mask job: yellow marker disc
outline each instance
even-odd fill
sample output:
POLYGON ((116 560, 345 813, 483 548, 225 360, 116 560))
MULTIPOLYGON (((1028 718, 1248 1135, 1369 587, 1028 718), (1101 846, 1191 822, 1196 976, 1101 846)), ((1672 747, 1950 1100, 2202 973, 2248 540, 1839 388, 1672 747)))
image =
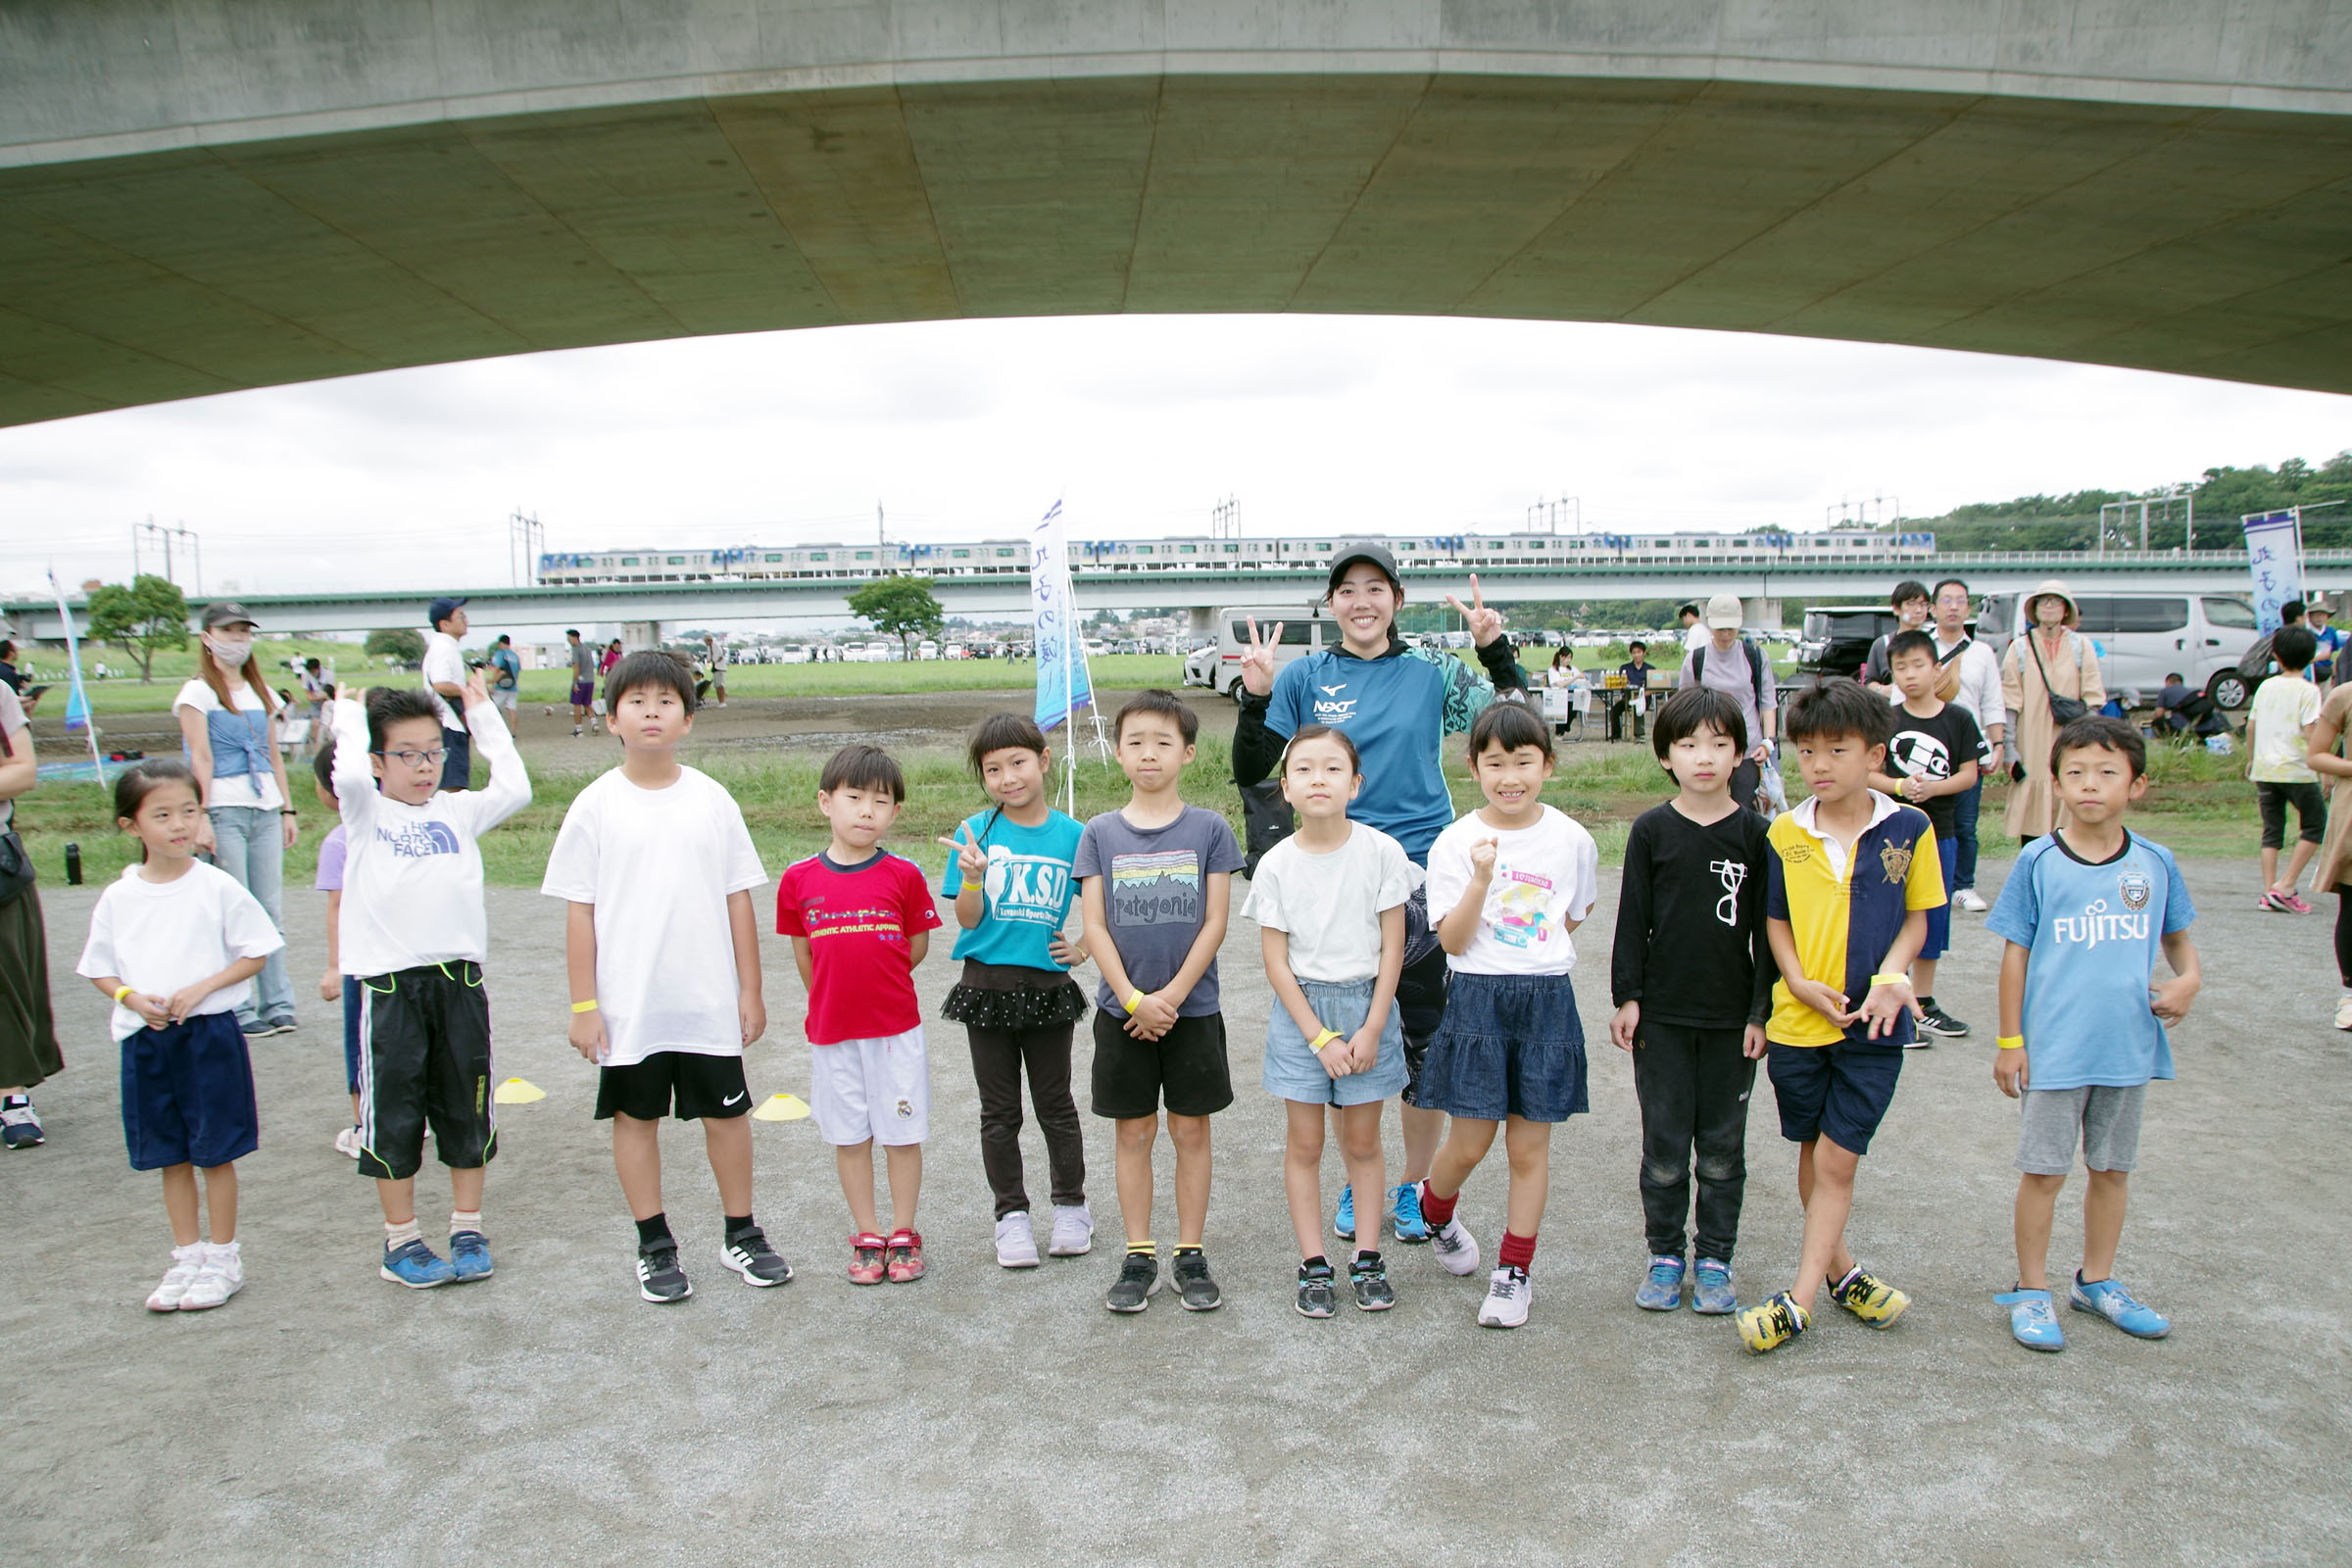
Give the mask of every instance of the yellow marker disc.
POLYGON ((806 1118, 810 1114, 810 1107, 798 1098, 788 1093, 779 1093, 771 1097, 751 1113, 755 1119, 765 1121, 788 1121, 806 1118))
POLYGON ((518 1077, 508 1079, 498 1086, 494 1094, 495 1102, 503 1104, 526 1103, 546 1099, 545 1092, 527 1081, 518 1077))

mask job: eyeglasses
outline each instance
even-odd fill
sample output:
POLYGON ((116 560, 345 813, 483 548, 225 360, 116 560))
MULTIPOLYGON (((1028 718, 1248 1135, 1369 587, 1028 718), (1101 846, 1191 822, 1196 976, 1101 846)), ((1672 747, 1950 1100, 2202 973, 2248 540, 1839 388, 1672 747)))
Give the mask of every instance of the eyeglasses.
POLYGON ((440 766, 449 755, 446 749, 436 748, 428 751, 403 750, 373 753, 373 755, 412 768, 424 764, 440 766))

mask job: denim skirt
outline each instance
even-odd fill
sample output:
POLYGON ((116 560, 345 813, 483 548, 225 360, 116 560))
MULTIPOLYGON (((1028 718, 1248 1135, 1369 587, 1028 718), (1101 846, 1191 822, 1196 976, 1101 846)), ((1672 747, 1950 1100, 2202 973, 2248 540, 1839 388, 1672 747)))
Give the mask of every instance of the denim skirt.
POLYGON ((1566 975, 1496 975, 1457 970, 1450 975, 1444 1018, 1425 1062, 1417 1094, 1418 1104, 1469 1119, 1499 1121, 1513 1114, 1531 1122, 1558 1122, 1589 1109, 1584 1035, 1571 979, 1566 975))

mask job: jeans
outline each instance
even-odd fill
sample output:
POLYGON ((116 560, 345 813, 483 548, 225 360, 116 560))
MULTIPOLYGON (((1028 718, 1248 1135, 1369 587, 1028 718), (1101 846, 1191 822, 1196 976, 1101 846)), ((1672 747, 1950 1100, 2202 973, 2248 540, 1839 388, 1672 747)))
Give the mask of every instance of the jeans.
POLYGON ((1695 1255, 1731 1262, 1743 1199, 1746 1121, 1757 1062, 1742 1055, 1740 1027, 1702 1029, 1643 1020, 1633 1051, 1635 1079, 1642 1119, 1643 1153, 1639 1177, 1648 1250, 1653 1256, 1684 1257, 1686 1218, 1690 1215, 1692 1166, 1697 1178, 1695 1255))
POLYGON ((1086 1203, 1083 1134, 1071 1087, 1073 1022, 1062 1023, 1015 1033, 966 1025, 981 1111, 980 1145, 985 1173, 995 1198, 995 1218, 1030 1209, 1018 1138, 1022 1125, 1021 1080, 1025 1064, 1032 1102, 1047 1148, 1054 1204, 1074 1207, 1086 1203))
POLYGON ((1978 827, 1983 795, 1983 781, 1981 776, 1979 783, 1967 791, 1954 797, 1956 855, 1948 895, 1974 887, 1979 850, 1978 827))
MULTIPOLYGON (((280 813, 272 808, 221 807, 209 809, 216 845, 214 856, 218 867, 231 876, 263 906, 282 937, 281 896, 284 854, 280 813)), ((269 956, 246 1001, 235 1008, 240 1026, 261 1019, 291 1019, 295 1012, 283 947, 269 956)))

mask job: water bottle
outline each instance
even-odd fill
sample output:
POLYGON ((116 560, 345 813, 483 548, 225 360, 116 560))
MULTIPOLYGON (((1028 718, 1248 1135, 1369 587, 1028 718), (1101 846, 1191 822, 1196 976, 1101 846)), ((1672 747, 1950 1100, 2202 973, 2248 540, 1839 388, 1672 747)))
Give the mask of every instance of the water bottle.
POLYGON ((74 886, 82 885, 82 876, 80 851, 77 843, 70 842, 65 846, 65 868, 67 884, 74 886))

